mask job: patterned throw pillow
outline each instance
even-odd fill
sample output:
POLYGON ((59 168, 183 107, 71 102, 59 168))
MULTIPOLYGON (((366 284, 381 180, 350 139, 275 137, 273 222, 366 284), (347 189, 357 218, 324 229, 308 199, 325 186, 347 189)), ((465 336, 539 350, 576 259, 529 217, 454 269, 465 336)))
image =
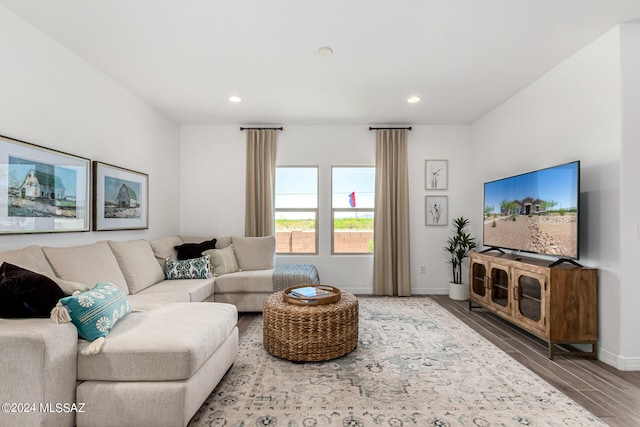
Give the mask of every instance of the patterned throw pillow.
POLYGON ((214 277, 226 274, 240 271, 238 263, 233 248, 233 244, 221 249, 211 249, 203 252, 203 255, 210 255, 211 259, 211 267, 214 277))
POLYGON ((167 280, 180 279, 207 279, 211 278, 210 265, 210 255, 206 255, 199 258, 195 258, 186 260, 174 260, 170 258, 166 258, 166 266, 165 277, 167 280))
POLYGON ((73 324, 77 327, 79 336, 89 341, 93 341, 101 337, 105 337, 117 322, 132 311, 132 307, 129 298, 114 284, 107 282, 101 282, 88 291, 60 299, 59 303, 68 313, 73 324))

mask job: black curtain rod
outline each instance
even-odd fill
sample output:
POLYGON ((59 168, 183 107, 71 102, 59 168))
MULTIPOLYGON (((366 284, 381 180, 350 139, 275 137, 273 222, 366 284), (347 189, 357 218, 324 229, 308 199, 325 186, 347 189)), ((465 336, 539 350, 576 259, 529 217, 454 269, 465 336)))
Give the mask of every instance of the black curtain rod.
POLYGON ((397 130, 403 129, 411 131, 412 129, 412 127, 369 127, 369 130, 392 130, 399 129, 397 130))
POLYGON ((259 127, 250 127, 252 128, 246 127, 240 127, 240 129, 241 131, 246 130, 278 130, 283 131, 283 127, 270 127, 272 128, 265 127, 267 128, 259 127))

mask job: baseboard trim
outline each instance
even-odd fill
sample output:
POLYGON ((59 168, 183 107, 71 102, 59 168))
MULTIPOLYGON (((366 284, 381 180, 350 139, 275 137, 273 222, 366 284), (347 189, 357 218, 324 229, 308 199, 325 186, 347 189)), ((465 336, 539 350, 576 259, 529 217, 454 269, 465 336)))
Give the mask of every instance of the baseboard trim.
POLYGON ((624 361, 624 368, 619 368, 620 370, 631 371, 640 371, 640 357, 627 358, 621 357, 624 361))
POLYGON ((423 289, 412 289, 412 295, 422 296, 437 295, 448 295, 449 291, 448 286, 447 288, 443 288, 423 289))
POLYGON ((339 287, 340 290, 343 291, 351 293, 355 295, 372 295, 372 290, 370 287, 366 288, 344 287, 339 287))
MULTIPOLYGON (((426 290, 422 289, 411 289, 412 295, 419 296, 442 295, 449 295, 449 288, 438 288, 436 289, 430 289, 426 290)), ((355 295, 373 295, 372 288, 342 287, 338 287, 343 291, 349 292, 355 295)))
POLYGON ((619 370, 624 371, 640 371, 640 357, 627 357, 616 354, 604 349, 600 349, 598 359, 604 363, 614 367, 619 370))

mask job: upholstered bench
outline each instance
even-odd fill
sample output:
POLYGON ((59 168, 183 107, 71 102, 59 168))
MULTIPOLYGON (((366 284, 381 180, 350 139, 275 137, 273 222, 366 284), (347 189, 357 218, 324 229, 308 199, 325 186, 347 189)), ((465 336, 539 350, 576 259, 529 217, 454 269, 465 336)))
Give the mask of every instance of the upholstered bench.
POLYGON ((310 264, 287 264, 285 265, 278 265, 273 273, 273 291, 275 292, 282 291, 290 287, 306 284, 320 284, 319 274, 316 267, 310 264))
POLYGON ((84 412, 76 415, 77 426, 171 426, 186 425, 233 363, 238 352, 237 308, 230 304, 207 302, 174 303, 149 311, 132 313, 120 320, 107 336, 101 351, 98 355, 84 356, 79 352, 90 343, 80 339, 78 346, 77 379, 82 382, 77 388, 77 402, 85 403, 84 412))

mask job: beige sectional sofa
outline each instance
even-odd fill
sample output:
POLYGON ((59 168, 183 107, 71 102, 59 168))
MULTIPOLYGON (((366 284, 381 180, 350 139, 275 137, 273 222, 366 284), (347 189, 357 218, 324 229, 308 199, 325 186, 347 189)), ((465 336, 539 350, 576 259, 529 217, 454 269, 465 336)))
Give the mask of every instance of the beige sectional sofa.
POLYGON ((176 258, 174 246, 203 239, 174 236, 155 240, 105 241, 74 247, 47 247, 31 246, 18 250, 0 253, 0 263, 6 262, 71 283, 92 285, 107 280, 126 293, 135 311, 119 320, 106 337, 103 347, 97 355, 85 356, 80 353, 90 343, 78 338, 76 328, 71 323, 57 324, 48 319, 0 319, 0 393, 3 403, 14 403, 14 412, 0 413, 0 426, 170 426, 186 425, 234 361, 238 350, 237 311, 262 311, 262 299, 273 291, 272 278, 275 261, 275 238, 222 237, 215 247, 223 247, 233 244, 241 271, 207 279, 164 280, 163 266, 166 257, 176 258))
MULTIPOLYGON (((217 238, 216 249, 223 249, 233 244, 235 256, 241 271, 222 275, 214 278, 213 282, 212 294, 215 301, 234 304, 240 312, 261 312, 264 298, 273 292, 273 275, 275 267, 275 260, 276 242, 274 236, 264 237, 250 237, 224 236, 217 238)), ((159 264, 163 266, 166 258, 176 259, 177 253, 174 247, 181 244, 199 242, 207 239, 206 237, 174 236, 150 241, 151 246, 159 264)), ((148 289, 139 292, 140 296, 136 295, 132 301, 141 305, 149 303, 150 294, 181 288, 179 284, 169 283, 163 283, 148 289)))

